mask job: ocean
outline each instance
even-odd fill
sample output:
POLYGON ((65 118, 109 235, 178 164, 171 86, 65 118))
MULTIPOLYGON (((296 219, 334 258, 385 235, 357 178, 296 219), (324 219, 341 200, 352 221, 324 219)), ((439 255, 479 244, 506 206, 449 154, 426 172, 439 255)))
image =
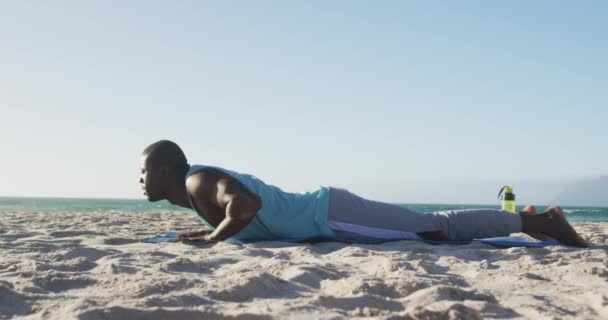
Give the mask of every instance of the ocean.
MULTIPOLYGON (((173 212, 180 211, 186 213, 193 212, 187 209, 172 205, 166 201, 161 201, 153 203, 147 201, 143 199, 80 199, 58 198, 26 198, 0 197, 0 212, 7 211, 18 211, 61 212, 113 212, 117 213, 124 212, 173 212)), ((570 221, 608 221, 608 208, 604 207, 562 206, 570 221)), ((493 205, 467 204, 398 204, 414 210, 423 212, 427 212, 456 209, 495 208, 500 208, 499 202, 493 205)), ((539 211, 543 211, 547 205, 536 205, 539 211)), ((524 207, 516 207, 520 210, 524 207)))

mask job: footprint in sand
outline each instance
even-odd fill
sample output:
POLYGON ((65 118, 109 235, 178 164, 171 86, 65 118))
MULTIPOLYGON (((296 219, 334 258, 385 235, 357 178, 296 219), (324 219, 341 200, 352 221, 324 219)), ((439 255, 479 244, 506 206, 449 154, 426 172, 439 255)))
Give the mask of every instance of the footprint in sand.
POLYGON ((17 315, 27 314, 31 312, 31 308, 29 299, 25 296, 15 291, 13 285, 8 282, 0 280, 0 318, 11 317, 17 315))

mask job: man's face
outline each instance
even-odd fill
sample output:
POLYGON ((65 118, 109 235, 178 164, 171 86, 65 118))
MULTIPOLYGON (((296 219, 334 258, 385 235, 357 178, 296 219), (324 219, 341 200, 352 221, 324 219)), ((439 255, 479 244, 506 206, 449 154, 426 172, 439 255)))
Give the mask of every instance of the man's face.
POLYGON ((162 169, 158 166, 154 165, 150 158, 146 156, 142 156, 140 165, 141 169, 141 174, 139 182, 141 185, 142 189, 147 197, 148 201, 157 201, 165 199, 164 190, 166 177, 162 176, 162 169))

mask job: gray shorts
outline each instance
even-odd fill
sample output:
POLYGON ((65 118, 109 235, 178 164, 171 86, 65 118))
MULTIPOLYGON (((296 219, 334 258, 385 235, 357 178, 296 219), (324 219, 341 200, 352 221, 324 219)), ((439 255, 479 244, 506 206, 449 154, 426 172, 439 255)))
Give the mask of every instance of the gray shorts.
POLYGON ((337 240, 358 243, 369 243, 393 240, 413 239, 442 240, 468 240, 492 237, 507 236, 511 233, 521 232, 521 220, 520 215, 497 209, 473 209, 430 212, 418 212, 393 204, 364 199, 344 189, 330 188, 328 221, 329 227, 334 231, 337 240))

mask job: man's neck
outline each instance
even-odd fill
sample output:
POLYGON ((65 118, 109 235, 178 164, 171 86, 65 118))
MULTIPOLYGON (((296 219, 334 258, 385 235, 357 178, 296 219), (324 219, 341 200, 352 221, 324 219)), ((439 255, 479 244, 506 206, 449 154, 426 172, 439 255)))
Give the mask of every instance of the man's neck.
MULTIPOLYGON (((169 190, 168 194, 167 199, 171 204, 190 209, 192 209, 185 185, 185 178, 177 184, 177 188, 169 190)), ((190 168, 192 166, 188 165, 187 166, 182 173, 177 174, 178 177, 185 177, 190 168)))
POLYGON ((188 197, 186 189, 185 188, 172 190, 168 193, 167 199, 171 204, 186 208, 191 208, 190 201, 188 197))

